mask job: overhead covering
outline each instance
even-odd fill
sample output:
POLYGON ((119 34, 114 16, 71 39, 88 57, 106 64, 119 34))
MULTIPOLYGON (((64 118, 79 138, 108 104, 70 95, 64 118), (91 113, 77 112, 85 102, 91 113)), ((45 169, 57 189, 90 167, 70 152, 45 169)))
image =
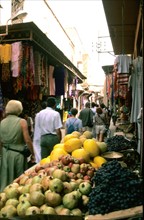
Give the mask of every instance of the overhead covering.
MULTIPOLYGON (((114 50, 115 55, 122 54, 133 54, 134 50, 134 46, 136 30, 138 16, 139 12, 140 4, 140 0, 102 0, 107 21, 109 29, 111 39, 114 50)), ((142 32, 138 34, 142 34, 142 32)), ((139 40, 138 38, 138 42, 139 44, 139 40)))
MULTIPOLYGON (((72 62, 66 57, 62 51, 58 49, 54 43, 32 22, 28 22, 26 23, 21 23, 10 25, 8 27, 8 35, 4 36, 1 40, 0 43, 11 43, 17 41, 29 41, 34 45, 47 54, 49 62, 49 64, 54 66, 58 65, 62 65, 66 67, 72 74, 78 78, 79 82, 83 82, 84 78, 85 80, 86 78, 72 62)), ((0 33, 4 33, 6 28, 6 26, 1 26, 0 29, 0 33)))

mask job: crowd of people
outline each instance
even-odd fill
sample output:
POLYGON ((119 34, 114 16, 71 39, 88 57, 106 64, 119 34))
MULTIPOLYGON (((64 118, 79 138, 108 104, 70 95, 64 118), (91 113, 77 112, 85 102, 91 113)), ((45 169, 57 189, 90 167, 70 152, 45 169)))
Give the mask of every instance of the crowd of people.
MULTIPOLYGON (((63 125, 61 118, 60 113, 56 111, 56 99, 53 97, 49 97, 42 105, 42 110, 37 113, 33 121, 29 114, 23 107, 21 102, 17 100, 10 100, 7 104, 5 108, 5 115, 0 123, 0 142, 2 150, 2 154, 0 170, 0 192, 15 179, 22 174, 27 167, 27 159, 21 152, 24 148, 26 144, 31 152, 31 156, 29 158, 32 164, 37 163, 42 159, 50 155, 50 154, 53 149, 54 145, 61 142, 62 138, 62 134, 61 129, 63 125)), ((65 135, 70 133, 70 125, 73 130, 78 131, 82 133, 85 131, 91 131, 94 137, 99 141, 104 141, 104 135, 106 131, 107 127, 109 127, 110 119, 108 112, 104 104, 98 105, 95 103, 86 102, 85 106, 79 113, 77 108, 72 108, 70 112, 70 117, 66 121, 64 126, 65 130, 65 135)))

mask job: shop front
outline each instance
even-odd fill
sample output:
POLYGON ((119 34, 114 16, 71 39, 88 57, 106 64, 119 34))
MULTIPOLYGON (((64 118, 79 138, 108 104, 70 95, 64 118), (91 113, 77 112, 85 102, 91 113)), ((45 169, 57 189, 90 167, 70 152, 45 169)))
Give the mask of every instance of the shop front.
MULTIPOLYGON (((63 110, 65 107, 65 97, 69 101, 69 105, 73 105, 73 93, 71 92, 71 88, 74 83, 84 82, 85 77, 73 64, 47 37, 32 21, 27 23, 21 23, 8 26, 8 35, 4 36, 1 36, 0 47, 0 55, 1 65, 0 84, 1 88, 0 93, 0 101, 1 99, 0 108, 2 112, 5 105, 9 99, 18 99, 22 101, 24 108, 28 108, 29 112, 31 112, 31 116, 34 117, 36 113, 40 110, 41 106, 41 102, 44 101, 47 96, 52 96, 56 97, 57 101, 57 109, 61 114, 63 118, 63 110)), ((1 26, 1 32, 5 32, 5 26, 1 26)))
MULTIPOLYGON (((103 4, 108 24, 110 34, 115 55, 115 59, 111 71, 108 70, 108 67, 104 67, 106 75, 107 81, 107 94, 112 102, 112 106, 117 104, 119 113, 120 117, 121 115, 120 122, 125 125, 128 121, 128 115, 130 126, 126 129, 133 129, 137 139, 138 145, 137 149, 141 156, 143 158, 143 136, 142 138, 143 130, 143 124, 142 120, 143 116, 143 11, 142 9, 143 5, 143 1, 139 0, 138 1, 132 0, 121 0, 117 1, 113 0, 107 1, 108 0, 103 0, 103 4)), ((141 160, 141 173, 143 169, 143 159, 141 160)))

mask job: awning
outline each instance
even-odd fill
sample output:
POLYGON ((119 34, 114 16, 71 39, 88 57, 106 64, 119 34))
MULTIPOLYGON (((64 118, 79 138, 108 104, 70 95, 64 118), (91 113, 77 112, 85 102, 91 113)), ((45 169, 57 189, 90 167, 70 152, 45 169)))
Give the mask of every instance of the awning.
POLYGON ((137 42, 137 47, 140 48, 141 41, 142 37, 142 24, 138 24, 140 25, 140 27, 137 39, 136 38, 136 31, 140 6, 140 0, 102 0, 107 21, 114 51, 115 55, 122 54, 132 54, 134 53, 134 49, 135 39, 137 42))
MULTIPOLYGON (((56 47, 56 46, 40 29, 32 22, 29 22, 25 23, 21 23, 10 25, 8 27, 8 35, 2 38, 1 43, 1 44, 6 43, 11 43, 17 41, 29 41, 37 47, 38 49, 43 51, 44 53, 48 55, 49 64, 55 66, 60 64, 61 65, 65 66, 70 73, 77 77, 79 82, 83 82, 84 78, 85 80, 86 78, 79 70, 64 54, 60 49, 56 47)), ((0 29, 0 33, 4 33, 5 31, 6 26, 1 26, 0 29)))

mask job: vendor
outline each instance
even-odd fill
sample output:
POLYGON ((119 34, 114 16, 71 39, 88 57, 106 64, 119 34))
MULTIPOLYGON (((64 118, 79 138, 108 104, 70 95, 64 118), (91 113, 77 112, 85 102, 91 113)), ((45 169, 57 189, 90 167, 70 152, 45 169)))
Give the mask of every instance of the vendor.
POLYGON ((129 121, 129 117, 130 111, 128 104, 128 103, 125 99, 125 104, 120 107, 120 118, 122 123, 125 123, 129 121))

